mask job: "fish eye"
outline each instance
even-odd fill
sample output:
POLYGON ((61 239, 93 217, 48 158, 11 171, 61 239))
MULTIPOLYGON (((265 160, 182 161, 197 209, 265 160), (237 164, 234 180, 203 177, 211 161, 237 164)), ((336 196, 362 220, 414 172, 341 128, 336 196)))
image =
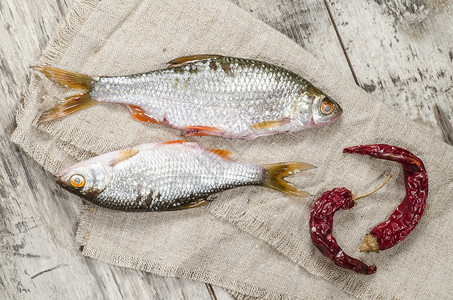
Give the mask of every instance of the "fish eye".
POLYGON ((85 184, 85 178, 81 175, 77 174, 70 176, 70 183, 73 187, 78 188, 80 188, 84 186, 85 184))
POLYGON ((325 115, 330 115, 333 111, 333 105, 331 101, 329 100, 324 100, 321 105, 321 113, 325 115))

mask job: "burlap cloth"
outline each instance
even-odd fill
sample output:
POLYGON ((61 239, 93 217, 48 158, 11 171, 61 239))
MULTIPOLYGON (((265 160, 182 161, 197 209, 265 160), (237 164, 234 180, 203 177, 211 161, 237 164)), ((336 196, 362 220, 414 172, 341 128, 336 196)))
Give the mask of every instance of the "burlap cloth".
MULTIPOLYGON (((372 99, 361 89, 318 60, 283 35, 270 28, 226 0, 173 1, 165 0, 104 1, 88 0, 75 5, 66 22, 46 48, 38 63, 95 75, 119 75, 144 72, 165 66, 167 61, 185 55, 204 53, 253 58, 277 64, 302 75, 341 104, 345 112, 341 120, 331 125, 289 135, 283 134, 249 141, 209 137, 186 138, 207 147, 233 150, 238 161, 257 163, 270 163, 282 161, 303 161, 318 165, 317 169, 297 175, 291 180, 316 196, 309 198, 289 197, 269 189, 258 187, 240 188, 217 195, 215 201, 207 207, 177 212, 149 213, 127 213, 98 208, 84 211, 77 235, 77 241, 84 246, 82 254, 113 264, 147 271, 166 276, 174 276, 202 281, 225 287, 239 297, 278 298, 342 298, 351 297, 379 299, 396 298, 408 299, 451 298, 453 290, 453 263, 451 231, 453 223, 452 174, 453 148, 435 139, 423 128, 397 115, 388 107, 372 99), (363 235, 376 225, 387 218, 404 197, 402 170, 398 164, 356 155, 342 154, 343 147, 367 143, 389 143, 408 149, 423 159, 428 170, 430 191, 425 214, 413 233, 400 245, 377 254, 357 253, 363 235), (395 175, 389 184, 376 194, 362 200, 356 208, 336 214, 334 234, 344 249, 352 255, 378 266, 377 274, 369 276, 359 275, 335 266, 312 246, 308 228, 309 210, 316 197, 326 190, 344 186, 361 193, 377 185, 389 171, 395 175)), ((18 115, 18 126, 12 139, 48 170, 54 172, 78 161, 111 150, 121 149, 141 143, 181 139, 182 132, 161 125, 145 124, 132 120, 124 107, 117 104, 100 104, 53 122, 38 125, 36 121, 41 111, 49 107, 68 92, 33 74, 30 87, 18 115)))

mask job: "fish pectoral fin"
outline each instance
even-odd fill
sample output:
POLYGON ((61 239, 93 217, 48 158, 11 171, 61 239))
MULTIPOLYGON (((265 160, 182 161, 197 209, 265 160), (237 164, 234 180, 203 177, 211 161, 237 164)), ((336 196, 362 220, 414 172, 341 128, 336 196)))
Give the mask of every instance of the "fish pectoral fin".
POLYGON ((171 141, 161 142, 161 144, 178 144, 189 143, 188 141, 184 140, 175 140, 171 141))
POLYGON ((206 149, 209 151, 225 159, 230 160, 231 160, 231 155, 232 157, 233 152, 227 150, 219 149, 206 149))
POLYGON ((290 123, 291 120, 288 118, 284 118, 284 119, 273 121, 267 121, 255 124, 250 126, 251 128, 255 130, 264 129, 271 129, 278 128, 286 124, 290 123))
POLYGON ((139 150, 136 148, 130 148, 118 152, 108 163, 108 165, 112 167, 123 161, 124 161, 132 157, 138 153, 139 153, 139 150))
POLYGON ((188 133, 187 136, 209 136, 209 134, 201 132, 196 132, 192 133, 188 133))
POLYGON ((188 63, 200 61, 212 58, 218 58, 222 56, 216 55, 193 55, 191 56, 187 56, 174 59, 168 62, 170 68, 177 67, 178 67, 182 65, 188 64, 188 63))
POLYGON ((166 210, 172 211, 177 210, 181 210, 186 209, 193 208, 205 205, 212 202, 206 199, 198 199, 176 207, 169 208, 166 210))
MULTIPOLYGON (((213 127, 205 126, 188 126, 183 128, 188 131, 201 131, 207 135, 214 135, 211 133, 223 133, 224 131, 224 130, 213 127)), ((195 133, 188 133, 191 135, 197 134, 195 133)))
POLYGON ((132 118, 143 122, 160 124, 164 124, 166 122, 159 121, 147 113, 141 108, 137 106, 133 105, 127 105, 131 112, 131 116, 132 118))

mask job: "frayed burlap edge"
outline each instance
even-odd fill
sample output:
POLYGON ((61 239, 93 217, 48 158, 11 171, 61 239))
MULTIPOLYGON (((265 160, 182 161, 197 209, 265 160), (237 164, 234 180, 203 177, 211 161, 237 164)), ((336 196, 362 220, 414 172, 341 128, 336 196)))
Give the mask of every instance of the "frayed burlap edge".
MULTIPOLYGON (((45 149, 53 143, 57 137, 51 137, 46 133, 38 130, 34 125, 37 121, 29 116, 37 116, 33 112, 38 110, 38 104, 23 100, 30 98, 32 94, 36 93, 39 77, 34 72, 31 76, 30 83, 26 91, 16 114, 16 119, 17 127, 11 137, 11 141, 16 144, 20 145, 23 150, 34 158, 40 165, 45 165, 46 153, 39 153, 38 149, 45 149), (33 140, 29 138, 35 134, 39 134, 44 141, 33 140)), ((59 27, 51 40, 50 40, 37 63, 39 65, 52 65, 61 58, 70 44, 74 36, 80 29, 99 3, 97 0, 81 0, 74 4, 64 21, 59 27)))

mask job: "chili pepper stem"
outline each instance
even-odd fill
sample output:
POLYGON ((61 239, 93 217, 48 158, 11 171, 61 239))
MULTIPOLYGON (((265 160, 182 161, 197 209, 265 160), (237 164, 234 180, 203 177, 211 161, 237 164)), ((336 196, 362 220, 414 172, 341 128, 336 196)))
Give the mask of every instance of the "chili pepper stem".
POLYGON ((364 243, 360 246, 359 251, 361 252, 367 251, 377 252, 375 253, 379 252, 379 248, 378 243, 376 238, 370 234, 366 234, 364 238, 364 243))
POLYGON ((355 201, 361 198, 363 198, 372 194, 380 189, 389 181, 392 176, 392 174, 388 174, 387 178, 385 179, 383 183, 373 190, 361 195, 354 197, 353 200, 355 201))

